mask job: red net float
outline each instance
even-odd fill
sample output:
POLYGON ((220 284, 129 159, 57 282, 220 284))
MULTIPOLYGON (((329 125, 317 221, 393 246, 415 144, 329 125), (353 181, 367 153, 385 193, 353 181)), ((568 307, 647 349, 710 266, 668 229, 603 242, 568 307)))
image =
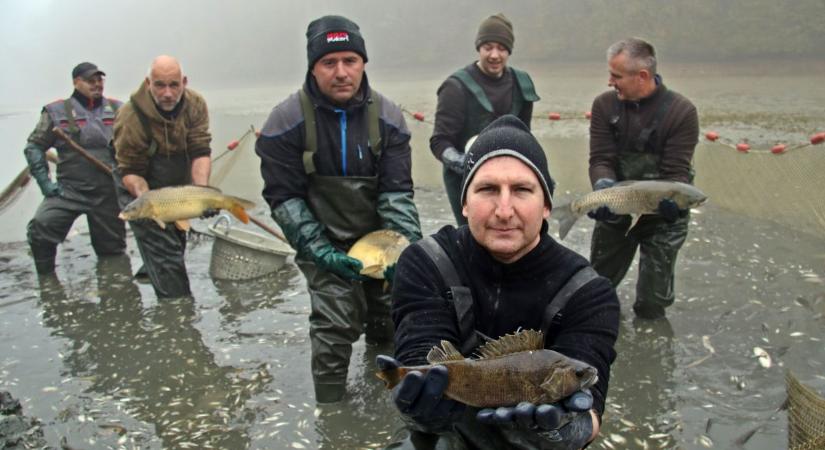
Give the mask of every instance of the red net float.
POLYGON ((706 139, 713 142, 719 139, 719 135, 717 132, 713 131, 708 131, 705 135, 706 139))
POLYGON ((237 140, 233 140, 227 145, 227 149, 229 150, 233 150, 237 148, 239 144, 239 141, 237 140))
POLYGON ((747 153, 750 149, 750 145, 747 143, 743 142, 736 144, 736 150, 743 153, 747 153))
POLYGON ((555 112, 552 112, 548 114, 548 119, 551 120, 556 121, 554 120, 559 120, 561 119, 561 115, 560 114, 555 112))
POLYGON ((771 149, 771 153, 775 154, 779 154, 784 153, 787 149, 787 145, 785 144, 775 144, 771 149))
POLYGON ((412 114, 415 119, 419 121, 423 121, 425 118, 424 114, 420 112, 415 112, 412 114))
POLYGON ((825 132, 821 132, 811 136, 810 141, 811 145, 816 145, 822 143, 825 139, 825 132))
POLYGON ((587 111, 584 113, 584 117, 589 120, 590 119, 592 118, 592 113, 591 111, 587 111))

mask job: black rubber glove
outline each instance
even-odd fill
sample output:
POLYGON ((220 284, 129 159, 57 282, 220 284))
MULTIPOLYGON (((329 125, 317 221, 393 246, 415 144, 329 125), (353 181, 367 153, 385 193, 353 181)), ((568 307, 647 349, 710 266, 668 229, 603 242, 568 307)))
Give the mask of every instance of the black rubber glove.
POLYGON ((326 244, 318 247, 313 247, 311 251, 315 263, 322 269, 352 280, 364 280, 367 278, 359 274, 364 265, 358 260, 353 258, 338 250, 330 244, 326 244))
POLYGON ((385 269, 383 273, 383 276, 386 281, 390 283, 393 281, 395 273, 396 265, 392 264, 385 269))
POLYGON ((593 399, 588 389, 573 394, 559 403, 538 405, 527 402, 520 403, 515 407, 502 407, 495 409, 489 408, 480 410, 476 416, 476 420, 484 424, 493 425, 508 429, 529 432, 535 432, 546 444, 541 448, 560 449, 580 449, 589 439, 592 434, 592 418, 589 411, 592 407, 593 399))
POLYGON ((461 153, 453 147, 447 147, 442 154, 441 159, 442 163, 449 169, 459 174, 463 174, 464 170, 464 165, 466 157, 466 153, 461 153))
MULTIPOLYGON (((602 206, 594 210, 589 211, 587 214, 589 218, 599 221, 615 221, 619 219, 619 216, 614 213, 608 206, 602 206)), ((615 180, 608 178, 600 178, 593 184, 593 190, 596 191, 612 187, 616 182, 615 180)))
MULTIPOLYGON (((423 431, 435 432, 447 430, 451 424, 461 418, 466 405, 444 396, 444 391, 448 384, 448 369, 442 365, 436 365, 425 374, 419 371, 410 371, 393 390, 392 395, 393 402, 406 419, 423 428, 423 431)), ((376 362, 380 370, 390 370, 400 367, 400 363, 393 358, 383 355, 378 355, 376 362)))
POLYGON ((219 214, 220 213, 220 209, 208 208, 203 211, 203 212, 200 217, 202 219, 207 219, 215 216, 219 214))
POLYGON ((49 176, 49 169, 45 153, 39 146, 29 143, 24 150, 24 154, 27 160, 30 174, 36 181, 44 197, 52 197, 62 195, 62 189, 58 182, 52 181, 49 176))
POLYGON ((657 213, 662 216, 665 221, 669 223, 673 223, 681 217, 687 216, 689 210, 681 210, 675 202, 675 201, 666 198, 661 200, 658 206, 657 213))

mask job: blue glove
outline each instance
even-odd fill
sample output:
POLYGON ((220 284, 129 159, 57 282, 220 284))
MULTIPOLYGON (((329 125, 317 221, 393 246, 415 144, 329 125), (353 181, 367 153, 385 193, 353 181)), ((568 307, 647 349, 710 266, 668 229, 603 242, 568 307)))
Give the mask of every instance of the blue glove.
MULTIPOLYGON (((459 421, 466 405, 448 398, 443 394, 448 384, 448 369, 442 365, 436 365, 425 374, 419 371, 410 371, 393 390, 392 399, 399 411, 408 419, 425 428, 425 431, 435 432, 445 430, 454 422, 459 421)), ((378 355, 376 362, 380 370, 390 370, 400 367, 400 363, 395 359, 382 355, 378 355)))
POLYGON ((220 209, 210 208, 206 208, 202 213, 200 217, 202 219, 207 219, 215 216, 219 214, 220 213, 220 209))
POLYGON ((316 248, 312 248, 312 255, 315 262, 320 268, 326 271, 334 273, 344 278, 361 281, 367 279, 359 273, 363 269, 363 264, 358 260, 351 257, 333 247, 330 243, 316 248))
POLYGON ((673 200, 665 198, 660 201, 657 211, 659 215, 661 215, 664 220, 669 223, 673 223, 681 217, 687 216, 688 210, 680 210, 677 204, 673 200))
POLYGON ((466 153, 461 153, 457 151, 454 147, 447 147, 442 154, 441 159, 442 163, 449 169, 459 174, 463 174, 464 170, 464 165, 466 157, 466 153))
POLYGON ((527 402, 521 402, 515 407, 500 407, 496 409, 488 408, 480 410, 476 416, 477 421, 485 424, 502 426, 508 428, 519 428, 527 430, 556 430, 570 422, 572 418, 581 413, 589 411, 592 407, 593 401, 592 396, 588 390, 576 392, 562 402, 553 404, 542 404, 538 405, 527 402))
MULTIPOLYGON (((589 218, 599 221, 615 221, 619 219, 619 216, 614 213, 608 206, 602 206, 594 210, 589 211, 587 214, 589 218)), ((600 178, 593 184, 593 190, 596 191, 612 187, 617 182, 613 179, 607 178, 600 178)))

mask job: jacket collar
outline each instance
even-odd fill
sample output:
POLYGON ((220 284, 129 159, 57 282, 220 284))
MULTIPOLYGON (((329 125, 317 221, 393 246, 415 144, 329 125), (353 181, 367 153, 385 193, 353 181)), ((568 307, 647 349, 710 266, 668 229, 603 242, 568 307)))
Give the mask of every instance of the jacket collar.
POLYGON ((82 94, 78 91, 74 89, 72 95, 82 106, 88 110, 92 110, 97 108, 101 106, 104 98, 102 97, 98 99, 91 99, 82 94))

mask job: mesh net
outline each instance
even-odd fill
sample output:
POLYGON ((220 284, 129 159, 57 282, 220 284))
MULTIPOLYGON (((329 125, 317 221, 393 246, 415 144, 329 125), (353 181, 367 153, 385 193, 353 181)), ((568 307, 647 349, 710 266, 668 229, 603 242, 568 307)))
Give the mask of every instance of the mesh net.
POLYGON ((760 217, 805 232, 819 236, 825 235, 825 176, 825 148, 821 145, 808 147, 777 155, 769 152, 743 154, 719 145, 705 144, 697 147, 694 158, 697 175, 695 182, 710 197, 710 201, 723 208, 751 217, 760 217))
POLYGON ((786 386, 788 397, 788 439, 789 449, 794 450, 821 449, 825 448, 825 399, 819 395, 813 390, 799 382, 795 376, 789 371, 786 375, 786 386))

